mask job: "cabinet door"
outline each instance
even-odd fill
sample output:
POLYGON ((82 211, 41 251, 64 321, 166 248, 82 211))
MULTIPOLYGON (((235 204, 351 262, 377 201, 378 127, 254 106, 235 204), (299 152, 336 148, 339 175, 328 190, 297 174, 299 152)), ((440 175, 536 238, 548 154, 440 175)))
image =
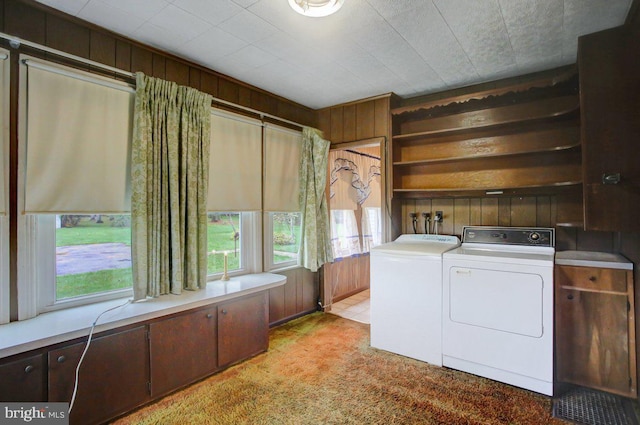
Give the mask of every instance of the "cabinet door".
POLYGON ((556 338, 557 380, 603 390, 627 396, 634 394, 631 376, 631 369, 629 348, 628 303, 626 294, 587 291, 559 285, 556 290, 556 338))
POLYGON ((150 324, 151 385, 152 398, 169 392, 214 372, 217 368, 217 315, 216 306, 162 320, 150 324))
MULTIPOLYGON (((149 356, 146 326, 141 326, 132 329, 96 338, 91 343, 80 368, 77 393, 70 419, 71 424, 87 424, 100 423, 125 412, 149 400, 148 385, 149 380, 148 361, 149 356)), ((56 402, 67 402, 71 400, 75 379, 75 370, 86 344, 82 342, 48 352, 49 378, 49 385, 48 389, 49 401, 56 402)))
POLYGON ((637 142, 640 138, 640 121, 637 116, 640 105, 640 63, 636 58, 640 39, 621 27, 581 37, 579 41, 578 61, 580 80, 584 202, 585 212, 585 229, 607 231, 640 231, 640 222, 636 216, 637 207, 640 203, 640 169, 637 157, 637 142), (615 183, 617 173, 621 176, 619 182, 615 183))
POLYGON ((33 356, 0 364, 0 402, 41 402, 46 401, 45 391, 46 379, 44 360, 44 355, 40 354, 33 356))
POLYGON ((266 291, 258 294, 225 303, 218 306, 218 330, 219 352, 219 363, 221 367, 227 366, 267 350, 268 346, 268 295, 266 291))

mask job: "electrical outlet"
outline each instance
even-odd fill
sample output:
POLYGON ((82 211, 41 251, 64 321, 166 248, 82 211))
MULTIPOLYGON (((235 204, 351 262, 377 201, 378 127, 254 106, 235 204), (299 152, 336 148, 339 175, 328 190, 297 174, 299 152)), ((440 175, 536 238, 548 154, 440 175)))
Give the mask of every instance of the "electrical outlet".
POLYGON ((411 218, 417 218, 417 213, 413 212, 409 214, 411 218))
POLYGON ((442 221, 443 219, 443 212, 441 211, 436 211, 435 214, 435 220, 438 221, 442 221))

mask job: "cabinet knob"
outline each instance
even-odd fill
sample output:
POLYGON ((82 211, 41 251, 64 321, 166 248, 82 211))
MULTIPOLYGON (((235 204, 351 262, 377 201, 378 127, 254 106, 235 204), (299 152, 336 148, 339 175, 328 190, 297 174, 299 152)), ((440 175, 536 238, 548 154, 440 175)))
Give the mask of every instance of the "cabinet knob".
POLYGON ((567 299, 572 300, 574 297, 574 295, 572 294, 568 294, 567 297, 567 299))
POLYGON ((25 367, 25 370, 24 368, 25 373, 29 373, 33 371, 35 368, 33 367, 35 366, 29 365, 25 367))
POLYGON ((207 319, 211 319, 212 318, 212 314, 210 313, 209 312, 206 316, 207 319))
POLYGON ((225 309, 223 309, 222 312, 223 315, 226 315, 227 314, 227 310, 225 309))
POLYGON ((58 363, 62 363, 66 361, 66 357, 63 355, 62 355, 57 358, 58 363))
POLYGON ((598 279, 594 276, 590 276, 589 279, 589 281, 594 282, 598 279))

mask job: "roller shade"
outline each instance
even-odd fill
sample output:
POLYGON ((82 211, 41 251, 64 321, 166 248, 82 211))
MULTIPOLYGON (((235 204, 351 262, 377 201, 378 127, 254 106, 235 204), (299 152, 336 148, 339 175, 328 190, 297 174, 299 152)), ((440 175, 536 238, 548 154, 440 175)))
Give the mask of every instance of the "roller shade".
POLYGON ((302 134, 301 132, 269 124, 265 130, 265 171, 264 194, 264 210, 268 212, 296 212, 300 211, 298 198, 299 194, 299 178, 298 171, 300 159, 302 134))
POLYGON ((8 132, 9 92, 9 65, 8 54, 6 54, 4 49, 0 49, 0 141, 0 215, 6 215, 8 208, 7 201, 8 203, 8 172, 9 168, 8 157, 8 132))
POLYGON ((130 208, 130 152, 133 120, 134 92, 130 86, 117 81, 99 77, 67 67, 27 59, 20 62, 26 69, 26 94, 21 92, 20 101, 26 101, 26 160, 24 213, 111 213, 128 212, 130 208))
POLYGON ((262 125, 260 121, 238 115, 212 109, 211 126, 211 136, 209 168, 209 178, 207 211, 260 211, 262 206, 261 198, 262 176, 262 125))

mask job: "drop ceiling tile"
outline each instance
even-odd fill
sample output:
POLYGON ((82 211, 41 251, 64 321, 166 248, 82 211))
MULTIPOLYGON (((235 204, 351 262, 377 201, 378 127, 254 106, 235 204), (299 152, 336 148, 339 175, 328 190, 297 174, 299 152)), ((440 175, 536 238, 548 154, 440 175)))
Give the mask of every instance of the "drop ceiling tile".
POLYGON ((423 8, 425 3, 430 3, 432 0, 408 0, 400 1, 378 0, 368 0, 368 3, 382 16, 386 19, 402 14, 411 13, 415 12, 423 8))
POLYGON ((177 7, 193 15, 197 16, 201 19, 213 25, 217 25, 238 14, 243 9, 237 4, 230 0, 173 0, 173 4, 177 7))
POLYGON ((499 5, 497 0, 478 0, 471 2, 464 0, 433 0, 436 6, 459 42, 479 75, 483 79, 494 73, 498 73, 515 65, 515 56, 510 44, 509 37, 501 14, 499 5))
POLYGON ((249 45, 223 58, 221 62, 232 60, 237 62, 246 68, 256 68, 278 59, 276 57, 252 45, 249 45))
MULTIPOLYGON (((219 58, 229 55, 249 45, 244 41, 215 27, 208 30, 199 36, 189 41, 181 46, 181 55, 185 56, 199 63, 215 64, 219 58)), ((216 66, 212 66, 212 69, 216 70, 216 66)))
POLYGON ((245 10, 242 11, 219 25, 219 28, 233 35, 250 43, 252 43, 265 38, 277 31, 275 27, 252 13, 245 10))
POLYGON ((114 8, 116 8, 128 14, 132 14, 145 20, 149 20, 167 6, 171 2, 164 0, 128 0, 124 2, 121 0, 100 0, 103 2, 114 8))
POLYGON ((188 40, 179 34, 169 31, 165 28, 146 22, 139 27, 132 35, 133 38, 151 46, 177 55, 182 45, 188 40))
POLYGON ((186 11, 174 5, 169 5, 163 9, 147 22, 161 28, 165 29, 169 35, 187 41, 193 39, 211 28, 211 25, 197 16, 186 11))
POLYGON ((388 21, 393 27, 412 47, 443 82, 445 86, 455 86, 476 79, 478 75, 467 55, 453 33, 436 8, 431 2, 425 2, 424 8, 397 15, 388 21))
POLYGON ((539 0, 535 1, 527 0, 500 0, 500 6, 510 40, 518 65, 527 68, 532 64, 546 57, 560 55, 562 50, 563 2, 559 0, 539 0))
MULTIPOLYGON (((114 7, 100 0, 92 0, 79 12, 78 17, 103 27, 108 28, 117 33, 128 35, 134 34, 145 22, 143 18, 130 14, 123 10, 114 7)), ((162 45, 156 42, 157 47, 162 45)))
POLYGON ((259 0, 233 0, 234 2, 235 3, 244 8, 247 8, 256 3, 259 0))
POLYGON ((38 2, 51 7, 57 9, 74 16, 78 15, 81 10, 90 0, 37 0, 38 2))
POLYGON ((276 30, 276 31, 263 39, 256 41, 252 44, 266 51, 279 58, 292 57, 297 57, 305 52, 305 48, 297 39, 286 33, 280 30, 276 30))
POLYGON ((564 59, 574 61, 576 60, 578 41, 579 36, 618 26, 623 24, 628 13, 629 8, 631 4, 631 0, 565 0, 564 17, 563 52, 564 59))

